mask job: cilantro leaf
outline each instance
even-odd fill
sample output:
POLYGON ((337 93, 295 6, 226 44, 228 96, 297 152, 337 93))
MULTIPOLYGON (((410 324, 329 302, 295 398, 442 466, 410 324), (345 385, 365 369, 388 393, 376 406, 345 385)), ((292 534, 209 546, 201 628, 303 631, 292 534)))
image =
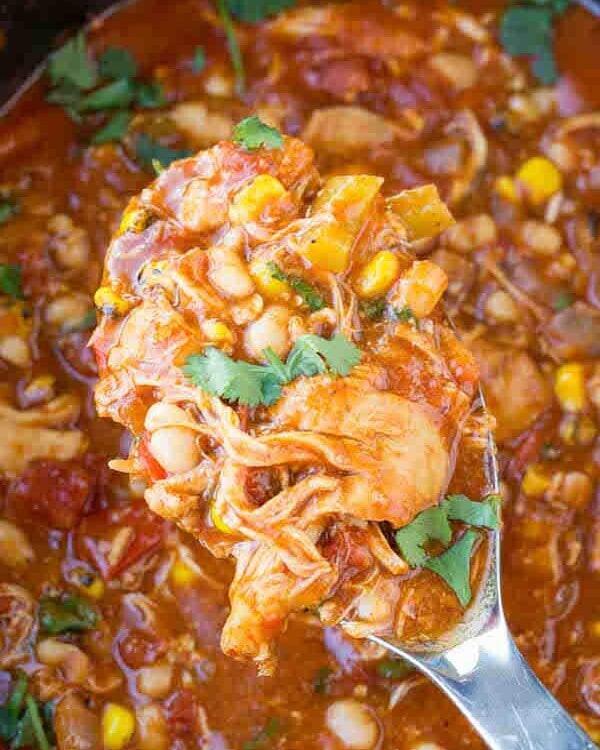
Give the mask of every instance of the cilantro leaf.
POLYGON ((541 48, 541 49, 533 61, 531 67, 534 74, 543 84, 550 85, 556 82, 558 78, 558 72, 554 53, 550 44, 541 48))
POLYGON ((495 495, 489 495, 480 502, 473 501, 463 494, 448 495, 442 506, 446 512, 448 520, 453 520, 460 521, 471 526, 483 527, 491 529, 499 529, 498 507, 500 500, 499 496, 495 495))
POLYGON ((502 18, 500 28, 500 40, 505 50, 511 55, 535 55, 548 43, 552 28, 552 12, 548 8, 535 5, 514 5, 505 12, 502 18))
POLYGON ((13 687, 11 695, 5 704, 0 707, 0 738, 8 741, 14 737, 18 729, 19 719, 22 707, 27 691, 27 679, 24 674, 19 673, 13 687))
POLYGON ((423 511, 416 516, 411 523, 395 531, 395 538, 402 555, 411 567, 418 567, 424 565, 427 559, 427 554, 424 549, 424 545, 432 539, 448 545, 452 537, 452 532, 445 509, 440 505, 423 511))
POLYGON ((100 74, 103 78, 117 80, 123 78, 133 78, 137 75, 138 69, 137 62, 129 50, 119 47, 108 47, 100 56, 98 62, 98 66, 100 74))
POLYGON ((0 264, 0 292, 16 299, 24 299, 22 284, 22 280, 21 267, 17 264, 0 264))
POLYGON ((281 149, 283 146, 283 138, 281 134, 277 129, 266 124, 256 116, 250 116, 239 122, 233 129, 233 141, 248 151, 253 151, 263 147, 267 149, 281 149))
POLYGON ((575 300, 574 296, 571 292, 567 290, 563 290, 556 295, 553 302, 553 309, 558 312, 565 310, 573 304, 575 300))
POLYGON ((137 84, 135 88, 135 96, 138 103, 142 108, 151 109, 159 108, 165 105, 166 101, 162 87, 158 82, 154 81, 150 82, 142 82, 137 84))
POLYGON ((19 212, 19 204, 17 200, 9 195, 0 198, 0 224, 5 223, 19 212))
POLYGON ((151 171, 156 160, 163 168, 168 166, 174 161, 191 156, 194 152, 188 149, 173 149, 163 145, 153 140, 143 132, 138 138, 136 144, 136 158, 143 167, 151 171))
POLYGON ((49 57, 47 71, 53 86, 66 82, 83 91, 88 90, 97 85, 98 79, 96 68, 88 55, 84 33, 80 32, 49 57))
POLYGON ((465 607, 471 600, 470 576, 470 563, 472 550, 478 535, 476 531, 468 530, 454 545, 440 555, 429 559, 425 564, 425 566, 444 579, 456 595, 461 605, 465 607))
POLYGON ((382 297, 369 300, 362 300, 359 304, 359 312, 365 317, 370 320, 378 320, 382 318, 387 306, 386 298, 382 297))
POLYGON ((295 5, 295 0, 227 0, 228 9, 234 17, 242 21, 250 23, 257 23, 295 5))
POLYGON ((392 312, 393 318, 401 322, 412 323, 418 324, 418 320, 410 307, 404 306, 403 308, 399 309, 394 308, 392 312))
POLYGON ((343 336, 338 334, 329 340, 308 333, 298 339, 285 364, 269 347, 263 351, 267 364, 257 365, 233 359, 219 349, 208 347, 203 353, 189 356, 183 368, 185 375, 196 385, 208 392, 230 401, 254 407, 260 404, 270 405, 276 402, 281 395, 282 386, 301 375, 310 376, 329 371, 339 375, 346 375, 360 359, 360 351, 343 336))
POLYGON ((205 52, 203 47, 199 46, 195 49, 192 61, 192 68, 193 72, 199 73, 205 68, 206 64, 206 57, 205 52))
POLYGON ((68 595, 61 598, 57 597, 45 597, 40 601, 39 610, 39 619, 41 627, 44 631, 53 635, 69 632, 77 632, 92 629, 98 621, 98 615, 92 606, 80 597, 73 595, 68 595))
POLYGON ((127 111, 121 111, 114 114, 106 123, 106 124, 95 133, 91 140, 94 145, 99 145, 111 142, 120 141, 126 133, 132 118, 132 114, 127 111))
POLYGON ((29 722, 31 726, 31 732, 35 740, 39 750, 50 750, 50 744, 46 735, 43 724, 38 705, 32 696, 28 695, 25 700, 27 709, 25 716, 29 718, 29 722))
POLYGON ((414 668, 407 662, 402 659, 385 659, 377 663, 376 668, 376 673, 381 677, 385 679, 396 680, 404 679, 414 668))
POLYGON ((101 87, 81 98, 77 106, 78 112, 90 112, 111 109, 125 108, 132 102, 134 95, 134 89, 131 81, 127 79, 120 79, 101 87))
POLYGON ((286 273, 275 263, 270 262, 266 266, 274 279, 285 282, 296 292, 300 295, 305 303, 312 312, 317 311, 326 306, 325 300, 313 286, 300 277, 286 273))

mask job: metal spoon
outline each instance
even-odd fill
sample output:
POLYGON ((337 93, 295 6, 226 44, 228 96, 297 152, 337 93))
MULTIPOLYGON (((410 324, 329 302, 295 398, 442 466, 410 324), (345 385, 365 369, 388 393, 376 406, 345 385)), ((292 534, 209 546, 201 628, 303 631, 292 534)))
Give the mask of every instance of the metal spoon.
MULTIPOLYGON (((448 636, 416 647, 373 636, 369 639, 404 659, 434 682, 454 703, 470 722, 492 750, 598 750, 598 748, 538 679, 517 648, 508 629, 503 610, 500 581, 500 532, 494 532, 490 546, 490 557, 486 577, 476 600, 468 612, 464 622, 448 636)), ((493 436, 489 432, 486 456, 488 483, 495 493, 499 491, 499 475, 493 436)), ((482 409, 486 403, 480 393, 482 409)))

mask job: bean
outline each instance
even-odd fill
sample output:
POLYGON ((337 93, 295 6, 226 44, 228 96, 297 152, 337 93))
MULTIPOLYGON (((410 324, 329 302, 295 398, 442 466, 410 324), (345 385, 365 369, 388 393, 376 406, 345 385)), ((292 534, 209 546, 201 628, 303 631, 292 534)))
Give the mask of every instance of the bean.
POLYGON ((375 747, 379 737, 379 727, 371 711, 363 704, 355 700, 348 699, 337 701, 331 704, 327 710, 326 723, 331 732, 339 738, 344 745, 352 750, 370 750, 375 747))
POLYGON ((194 468, 200 462, 200 451, 197 445, 195 431, 181 427, 162 427, 152 433, 150 440, 150 449, 153 455, 166 471, 173 473, 184 473, 194 468))

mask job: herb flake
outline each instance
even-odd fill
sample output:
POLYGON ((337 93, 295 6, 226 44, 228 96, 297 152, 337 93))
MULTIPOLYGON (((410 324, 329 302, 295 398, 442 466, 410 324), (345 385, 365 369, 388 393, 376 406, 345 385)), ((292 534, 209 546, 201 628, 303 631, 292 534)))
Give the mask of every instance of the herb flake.
POLYGON ((461 605, 465 607, 471 600, 470 576, 470 562, 472 550, 478 535, 475 531, 468 530, 454 545, 440 555, 429 559, 424 566, 444 579, 449 586, 455 593, 461 605))
POLYGON ((273 149, 281 149, 283 146, 283 136, 277 129, 266 124, 258 116, 251 116, 242 120, 234 127, 233 134, 233 141, 238 145, 248 151, 253 151, 260 148, 273 149))
POLYGON ((65 633, 80 632, 94 628, 98 621, 98 614, 90 604, 80 597, 75 595, 68 595, 61 597, 45 597, 40 601, 39 610, 39 619, 42 629, 49 634, 54 635, 65 633))
POLYGON ((327 303, 323 297, 314 286, 304 280, 302 277, 286 273, 276 263, 268 262, 267 267, 273 278, 279 281, 287 283, 302 299, 309 309, 313 312, 323 309, 327 303))
POLYGON ((20 300, 24 299, 24 295, 22 285, 22 274, 20 265, 16 264, 0 264, 0 292, 15 299, 20 300))

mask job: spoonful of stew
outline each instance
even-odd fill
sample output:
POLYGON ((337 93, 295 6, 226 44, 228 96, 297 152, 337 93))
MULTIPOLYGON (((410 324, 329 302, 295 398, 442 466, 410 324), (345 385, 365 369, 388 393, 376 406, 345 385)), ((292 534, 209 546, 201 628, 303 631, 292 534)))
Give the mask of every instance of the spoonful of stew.
POLYGON ((112 460, 111 467, 145 482, 148 507, 192 534, 216 556, 235 560, 235 574, 229 590, 231 609, 222 633, 221 648, 232 657, 255 662, 260 674, 273 675, 277 666, 277 637, 291 618, 308 611, 327 625, 337 625, 352 637, 369 639, 397 653, 434 680, 454 700, 493 748, 590 748, 594 746, 534 677, 510 638, 502 612, 498 560, 501 500, 492 434, 493 420, 483 406, 476 362, 452 329, 439 304, 448 282, 440 267, 413 254, 454 221, 432 184, 384 197, 382 178, 366 174, 318 175, 311 149, 251 116, 237 125, 231 140, 164 168, 156 163, 157 179, 129 204, 108 251, 102 285, 94 297, 101 319, 92 340, 101 374, 95 398, 99 413, 125 425, 134 436, 128 458, 112 460))

